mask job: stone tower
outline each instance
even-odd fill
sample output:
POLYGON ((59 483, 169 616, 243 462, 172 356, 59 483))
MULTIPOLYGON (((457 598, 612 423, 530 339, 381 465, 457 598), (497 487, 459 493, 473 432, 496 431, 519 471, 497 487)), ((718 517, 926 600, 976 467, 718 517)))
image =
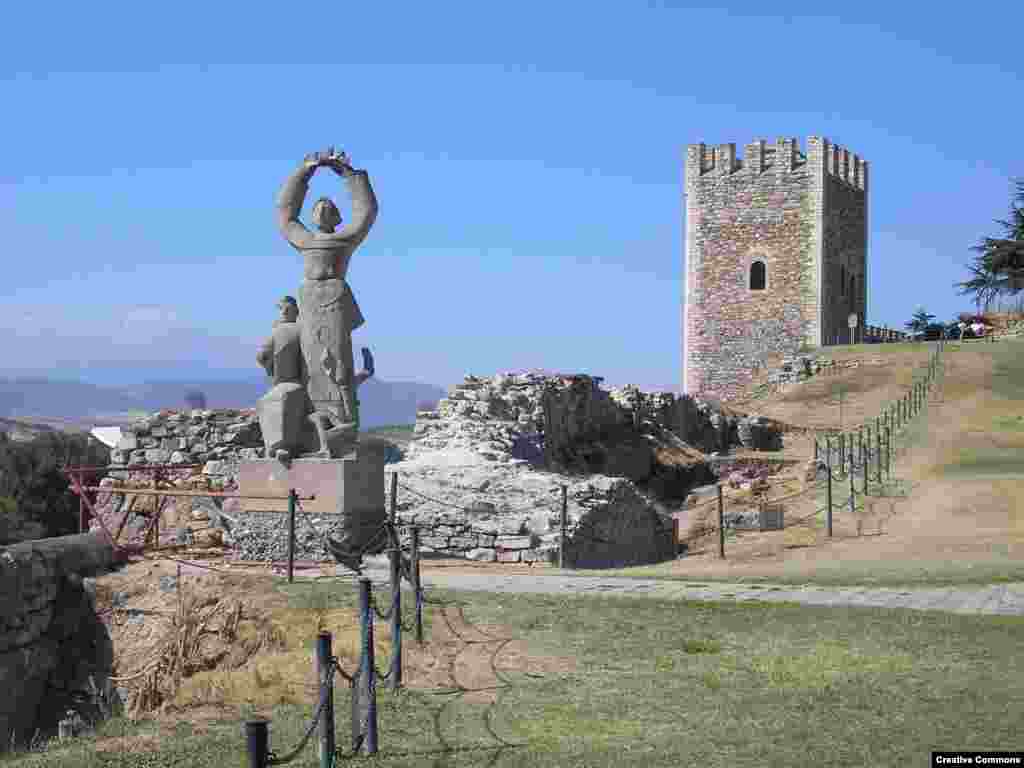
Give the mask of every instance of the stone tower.
POLYGON ((796 353, 801 345, 818 346, 849 341, 848 314, 857 312, 861 329, 866 318, 868 162, 821 137, 808 137, 805 153, 796 139, 780 138, 772 146, 761 140, 746 145, 742 160, 737 156, 735 144, 694 144, 687 147, 685 174, 686 205, 683 378, 684 390, 691 395, 713 395, 726 399, 735 396, 771 353, 796 353))

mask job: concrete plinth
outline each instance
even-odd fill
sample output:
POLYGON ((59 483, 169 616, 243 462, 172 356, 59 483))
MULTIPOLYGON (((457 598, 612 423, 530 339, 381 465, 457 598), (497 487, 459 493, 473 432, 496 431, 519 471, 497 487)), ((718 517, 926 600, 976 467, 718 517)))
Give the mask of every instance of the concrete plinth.
MULTIPOLYGON (((293 487, 300 496, 314 495, 316 499, 299 502, 301 510, 315 517, 336 516, 342 518, 342 534, 335 539, 348 548, 362 549, 379 530, 386 520, 384 462, 385 457, 382 447, 374 442, 361 443, 352 456, 334 459, 300 458, 285 464, 275 459, 258 459, 241 462, 239 470, 239 491, 243 496, 274 495, 285 497, 293 487)), ((243 510, 255 513, 288 512, 288 501, 283 498, 279 500, 243 499, 243 510)), ((381 545, 385 543, 383 537, 379 537, 381 545)))

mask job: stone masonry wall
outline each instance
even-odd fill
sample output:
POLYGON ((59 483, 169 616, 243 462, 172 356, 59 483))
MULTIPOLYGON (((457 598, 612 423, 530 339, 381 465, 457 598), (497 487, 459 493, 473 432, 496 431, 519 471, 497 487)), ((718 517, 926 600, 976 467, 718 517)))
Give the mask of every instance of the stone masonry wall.
POLYGON ((838 287, 825 254, 842 252, 858 274, 866 275, 866 162, 823 139, 815 136, 807 140, 807 154, 801 152, 796 139, 780 138, 771 146, 760 140, 747 145, 743 159, 737 157, 734 143, 711 148, 701 144, 688 146, 686 162, 686 274, 684 322, 684 385, 688 394, 731 398, 739 393, 770 354, 794 354, 802 344, 819 345, 828 337, 838 311, 829 303, 827 312, 822 300, 838 287), (750 268, 758 260, 766 266, 765 289, 750 290, 750 268))
POLYGON ((83 534, 20 543, 0 549, 0 688, 6 694, 0 698, 0 752, 15 744, 22 747, 39 731, 48 734, 71 708, 82 720, 93 721, 112 703, 113 690, 108 680, 113 654, 109 633, 95 613, 94 588, 91 579, 114 564, 114 551, 102 536, 83 534))
POLYGON ((866 194, 830 174, 827 179, 825 197, 827 204, 823 241, 824 284, 823 289, 823 332, 827 344, 838 337, 838 343, 849 343, 848 314, 857 312, 860 328, 866 324, 866 221, 866 194), (854 290, 851 295, 849 281, 851 275, 855 280, 854 290), (845 272, 845 284, 840 276, 845 272))

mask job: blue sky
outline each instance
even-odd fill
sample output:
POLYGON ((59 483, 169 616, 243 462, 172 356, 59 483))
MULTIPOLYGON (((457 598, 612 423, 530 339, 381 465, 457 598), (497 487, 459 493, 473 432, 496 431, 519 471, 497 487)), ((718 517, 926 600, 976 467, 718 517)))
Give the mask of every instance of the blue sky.
MULTIPOLYGON (((0 219, 7 252, 0 288, 1 376, 33 372, 110 384, 152 378, 225 378, 256 373, 255 348, 270 329, 276 297, 297 291, 301 261, 276 232, 272 201, 279 184, 307 152, 335 143, 369 172, 381 202, 380 219, 352 261, 349 279, 367 320, 354 342, 374 348, 380 378, 452 385, 465 374, 536 368, 595 373, 612 383, 676 389, 681 378, 682 158, 686 144, 825 135, 871 162, 869 322, 897 325, 920 304, 943 319, 972 306, 953 289, 974 244, 1009 207, 1012 177, 1023 176, 1024 70, 1018 47, 1024 4, 979 1, 967 11, 934 3, 733 3, 714 8, 670 3, 399 3, 335 4, 191 3, 131 5, 60 3, 15 4, 5 11, 0 54, 0 102, 5 116, 0 154, 0 219)), ((335 177, 324 171, 309 196, 340 193, 335 177)))

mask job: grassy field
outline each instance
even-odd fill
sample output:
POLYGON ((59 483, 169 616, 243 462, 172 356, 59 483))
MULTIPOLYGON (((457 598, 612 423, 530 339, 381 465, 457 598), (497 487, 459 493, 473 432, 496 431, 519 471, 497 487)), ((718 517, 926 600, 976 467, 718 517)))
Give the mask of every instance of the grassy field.
MULTIPOLYGON (((396 693, 380 692, 380 753, 373 764, 391 766, 647 766, 923 766, 931 749, 1018 749, 1024 695, 1024 618, 971 617, 893 610, 808 608, 789 605, 678 603, 603 597, 572 598, 448 593, 430 596, 427 655, 435 648, 431 682, 396 693)), ((297 742, 311 714, 312 692, 304 704, 283 703, 268 673, 263 688, 249 686, 244 700, 223 702, 219 707, 170 713, 147 722, 109 721, 94 735, 8 759, 15 766, 166 766, 218 768, 245 764, 241 723, 254 713, 271 716, 271 747, 282 754, 297 742)), ((353 594, 349 587, 323 584, 290 586, 286 595, 293 618, 304 613, 310 621, 292 623, 310 653, 315 614, 352 610, 353 594)), ((340 686, 335 706, 339 744, 348 747, 348 689, 340 686)), ((318 766, 313 742, 292 766, 318 766)))

